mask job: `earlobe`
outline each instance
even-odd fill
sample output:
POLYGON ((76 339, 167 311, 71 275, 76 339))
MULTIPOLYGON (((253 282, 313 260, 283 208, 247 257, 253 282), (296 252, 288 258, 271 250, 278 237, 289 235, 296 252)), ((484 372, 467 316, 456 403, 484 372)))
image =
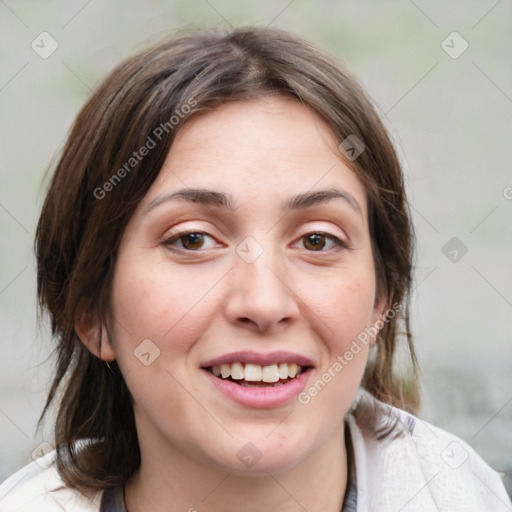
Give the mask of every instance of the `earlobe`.
POLYGON ((107 331, 101 321, 90 310, 86 311, 84 310, 78 314, 77 320, 75 322, 75 331, 83 345, 95 356, 105 361, 112 361, 116 359, 115 352, 113 347, 109 339, 107 331))
POLYGON ((378 336, 380 332, 384 326, 386 321, 386 314, 390 307, 388 300, 384 296, 376 301, 372 316, 372 322, 370 330, 372 334, 370 343, 370 347, 372 347, 376 344, 378 336))

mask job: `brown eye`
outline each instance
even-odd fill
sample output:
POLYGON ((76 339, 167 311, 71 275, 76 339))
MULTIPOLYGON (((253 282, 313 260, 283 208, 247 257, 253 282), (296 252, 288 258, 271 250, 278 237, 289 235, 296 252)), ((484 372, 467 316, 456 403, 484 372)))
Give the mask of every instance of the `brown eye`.
POLYGON ((173 235, 164 241, 164 245, 183 251, 197 251, 201 249, 208 249, 216 246, 217 244, 213 238, 205 233, 197 232, 181 232, 173 235))
POLYGON ((320 234, 314 233, 315 234, 310 234, 304 237, 304 245, 307 249, 312 250, 320 250, 324 248, 325 244, 325 236, 320 234))
POLYGON ((301 239, 305 248, 310 251, 321 252, 325 252, 330 249, 338 247, 346 247, 346 244, 341 240, 335 236, 325 233, 309 233, 311 234, 304 235, 301 239))
POLYGON ((201 233, 188 233, 188 234, 181 236, 180 239, 184 248, 191 250, 199 249, 203 246, 204 242, 204 235, 201 233))

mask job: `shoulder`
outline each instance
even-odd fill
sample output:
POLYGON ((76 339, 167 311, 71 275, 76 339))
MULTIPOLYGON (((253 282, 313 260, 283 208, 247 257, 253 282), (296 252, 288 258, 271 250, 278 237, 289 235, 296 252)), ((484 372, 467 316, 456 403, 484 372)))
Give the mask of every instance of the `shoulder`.
POLYGON ((350 428, 355 457, 358 488, 363 507, 357 510, 391 510, 395 506, 403 512, 416 510, 429 511, 471 512, 512 511, 512 505, 498 473, 488 466, 472 447, 460 438, 406 412, 375 401, 374 406, 381 409, 382 415, 396 420, 396 427, 391 436, 379 441, 370 429, 358 425, 353 414, 347 417, 350 428))
POLYGON ((58 473, 54 463, 56 452, 53 451, 22 468, 6 480, 0 486, 0 512, 13 512, 17 511, 32 512, 98 512, 101 499, 101 492, 96 494, 93 499, 89 499, 78 492, 65 486, 58 473))

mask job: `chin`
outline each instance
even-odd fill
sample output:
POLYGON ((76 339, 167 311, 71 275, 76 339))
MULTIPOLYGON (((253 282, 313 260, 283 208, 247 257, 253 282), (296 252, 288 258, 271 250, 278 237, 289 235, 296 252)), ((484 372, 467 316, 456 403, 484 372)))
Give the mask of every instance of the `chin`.
POLYGON ((299 465, 311 456, 322 444, 321 435, 314 436, 312 426, 291 426, 281 427, 275 424, 261 429, 253 429, 237 436, 231 441, 229 446, 217 446, 217 453, 209 455, 215 459, 216 465, 220 465, 225 470, 241 476, 261 476, 283 473, 299 465))

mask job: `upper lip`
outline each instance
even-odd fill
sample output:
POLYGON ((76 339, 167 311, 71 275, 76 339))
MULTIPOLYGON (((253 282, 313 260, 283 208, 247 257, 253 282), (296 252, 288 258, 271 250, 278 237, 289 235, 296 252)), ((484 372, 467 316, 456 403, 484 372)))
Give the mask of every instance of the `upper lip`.
POLYGON ((302 355, 286 351, 278 351, 267 353, 261 353, 253 351, 237 351, 214 358, 201 364, 202 369, 223 364, 231 364, 236 362, 245 363, 249 363, 264 366, 283 363, 294 363, 303 367, 314 367, 314 364, 312 360, 302 355))

